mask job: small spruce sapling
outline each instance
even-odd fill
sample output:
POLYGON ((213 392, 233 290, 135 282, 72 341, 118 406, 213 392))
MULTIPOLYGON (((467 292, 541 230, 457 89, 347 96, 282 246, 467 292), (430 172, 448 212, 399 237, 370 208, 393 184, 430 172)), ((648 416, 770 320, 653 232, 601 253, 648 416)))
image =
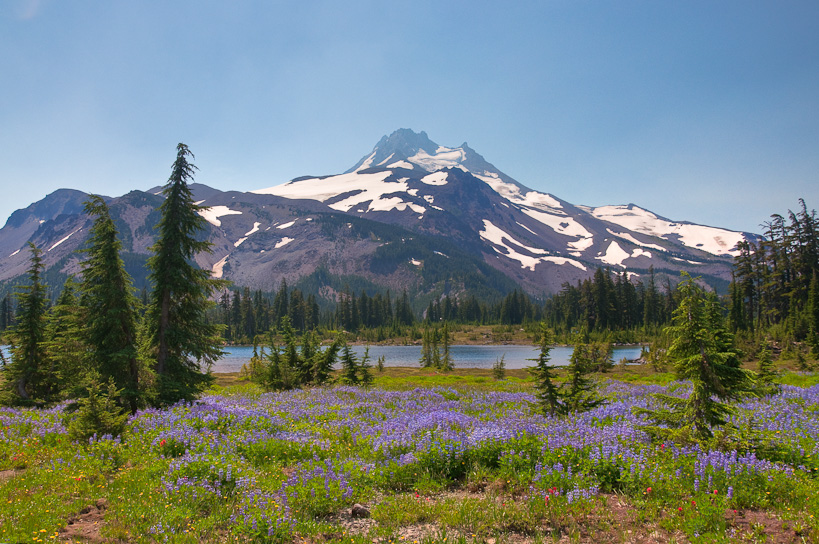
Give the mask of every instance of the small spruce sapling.
POLYGON ((498 358, 497 358, 493 366, 492 370, 494 379, 499 380, 503 380, 505 377, 505 372, 506 368, 505 361, 505 354, 498 358))
POLYGON ((78 408, 68 423, 68 435, 71 440, 77 442, 86 442, 93 436, 103 436, 107 435, 116 436, 121 435, 127 425, 128 415, 120 406, 121 390, 117 389, 113 378, 109 377, 106 387, 101 384, 98 376, 92 378, 87 387, 87 396, 78 400, 78 408))
POLYGON ((372 367, 370 363, 369 346, 367 346, 358 367, 359 380, 362 386, 368 386, 372 385, 374 379, 371 371, 372 367))

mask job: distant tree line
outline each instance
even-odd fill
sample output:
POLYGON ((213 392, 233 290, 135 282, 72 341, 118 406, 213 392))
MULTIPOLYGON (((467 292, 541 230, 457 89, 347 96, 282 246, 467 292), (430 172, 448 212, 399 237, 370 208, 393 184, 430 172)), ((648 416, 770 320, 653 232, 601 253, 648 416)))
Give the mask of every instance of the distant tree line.
POLYGON ((730 321, 734 332, 755 336, 770 336, 785 343, 804 342, 811 346, 814 356, 819 356, 819 240, 817 236, 819 229, 815 209, 809 212, 804 199, 799 199, 800 207, 797 212, 789 211, 786 218, 776 213, 764 225, 764 238, 756 244, 746 241, 740 243, 730 290, 730 321))

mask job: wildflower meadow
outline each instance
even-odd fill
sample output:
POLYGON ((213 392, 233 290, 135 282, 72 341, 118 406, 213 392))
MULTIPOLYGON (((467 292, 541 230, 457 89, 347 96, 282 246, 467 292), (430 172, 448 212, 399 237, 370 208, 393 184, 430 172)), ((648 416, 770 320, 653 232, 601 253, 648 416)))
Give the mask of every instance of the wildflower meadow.
POLYGON ((738 432, 715 436, 715 448, 651 441, 634 409, 652 407, 654 393, 687 396, 687 383, 673 382, 665 386, 605 381, 598 387, 607 402, 590 411, 561 418, 543 416, 532 393, 521 387, 471 388, 436 387, 395 390, 336 386, 270 393, 246 385, 227 388, 166 409, 147 409, 132 416, 122 437, 92 437, 86 444, 69 441, 66 428, 66 404, 49 409, 0 409, 0 542, 412 542, 471 542, 636 541, 638 535, 659 542, 740 541, 819 542, 819 387, 782 386, 777 394, 738 403, 729 426, 738 432))

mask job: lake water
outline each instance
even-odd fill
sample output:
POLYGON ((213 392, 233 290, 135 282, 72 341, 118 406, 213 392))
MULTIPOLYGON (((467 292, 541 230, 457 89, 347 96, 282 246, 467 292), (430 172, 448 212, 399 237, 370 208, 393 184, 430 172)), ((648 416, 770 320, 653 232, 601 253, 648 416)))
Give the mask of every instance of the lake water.
MULTIPOLYGON (((532 346, 508 345, 458 345, 449 347, 456 368, 479 368, 490 369, 502 356, 507 369, 521 369, 536 364, 531 360, 538 356, 539 349, 532 346)), ((385 346, 375 345, 370 347, 371 364, 375 365, 378 357, 383 356, 385 366, 418 367, 421 354, 421 346, 385 346)), ((214 364, 212 371, 218 373, 239 372, 244 364, 248 362, 253 354, 253 348, 244 346, 225 347, 226 355, 214 364)), ((568 366, 573 347, 554 347, 551 351, 551 364, 557 366, 568 366)), ((631 360, 639 358, 641 350, 640 346, 614 347, 613 360, 617 362, 624 358, 631 360)), ((360 358, 364 354, 365 346, 353 346, 354 353, 360 358)), ((8 346, 0 346, 4 352, 8 359, 8 346)))
MULTIPOLYGON (((507 369, 521 369, 536 364, 531 360, 538 356, 540 349, 532 346, 508 345, 458 345, 449 347, 456 368, 480 368, 491 369, 497 360, 503 357, 507 369)), ((388 346, 374 345, 368 350, 374 366, 379 356, 384 356, 384 366, 418 367, 421 354, 421 346, 388 346)), ((237 372, 241 370, 242 365, 246 364, 253 355, 253 347, 226 347, 227 356, 215 363, 212 371, 218 373, 237 372)), ((568 366, 573 347, 556 347, 551 350, 551 364, 557 366, 568 366)), ((614 347, 613 361, 617 362, 624 358, 631 360, 639 358, 641 351, 640 346, 614 347)), ((353 350, 359 358, 364 354, 365 346, 353 346, 353 350)))

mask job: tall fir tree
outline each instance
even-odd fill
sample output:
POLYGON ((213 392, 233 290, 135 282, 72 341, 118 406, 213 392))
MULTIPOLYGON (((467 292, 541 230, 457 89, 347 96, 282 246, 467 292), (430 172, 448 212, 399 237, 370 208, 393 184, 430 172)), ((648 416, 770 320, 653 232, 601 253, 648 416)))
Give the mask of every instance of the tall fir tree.
POLYGON ((83 251, 89 255, 83 266, 80 303, 85 310, 85 333, 93 368, 98 371, 104 382, 112 378, 115 388, 121 391, 125 405, 133 414, 140 407, 142 394, 139 381, 140 373, 137 356, 137 301, 131 279, 120 256, 121 244, 107 205, 100 196, 92 195, 85 204, 85 213, 95 217, 88 248, 83 251))
POLYGON ((157 226, 158 236, 148 263, 153 289, 146 314, 147 344, 157 377, 157 403, 164 406, 182 400, 190 400, 213 380, 209 368, 223 353, 221 349, 220 328, 207 320, 207 310, 214 304, 209 297, 225 284, 211 277, 210 271, 200 269, 192 263, 196 253, 210 252, 211 244, 199 237, 206 227, 206 220, 197 212, 206 209, 195 204, 189 184, 196 168, 188 159, 193 157, 187 146, 180 142, 170 177, 162 192, 165 199, 160 208, 161 217, 157 226))
POLYGON ((29 241, 31 253, 31 263, 28 271, 29 285, 23 286, 17 294, 18 302, 17 321, 9 337, 11 348, 11 363, 3 367, 6 387, 10 390, 13 398, 18 402, 47 401, 57 397, 57 381, 47 361, 47 356, 44 344, 45 337, 47 302, 46 287, 41 280, 43 270, 42 251, 29 241))

